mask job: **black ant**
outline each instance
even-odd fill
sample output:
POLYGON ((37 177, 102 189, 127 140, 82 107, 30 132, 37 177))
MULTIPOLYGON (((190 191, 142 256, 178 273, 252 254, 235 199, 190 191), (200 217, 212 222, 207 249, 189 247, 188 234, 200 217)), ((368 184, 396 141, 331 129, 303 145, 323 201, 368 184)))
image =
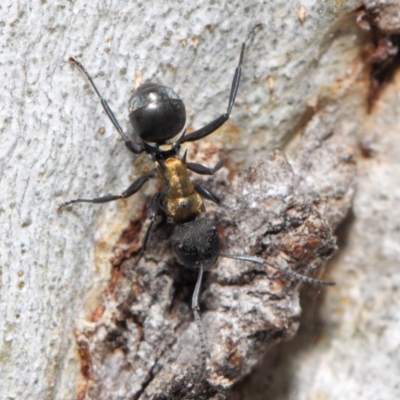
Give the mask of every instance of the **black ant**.
POLYGON ((89 73, 81 63, 71 56, 68 60, 77 65, 88 79, 100 100, 107 115, 123 139, 127 148, 135 154, 145 152, 150 155, 155 163, 156 168, 135 181, 120 195, 111 195, 90 199, 79 198, 63 203, 60 208, 77 202, 104 203, 132 196, 151 178, 157 177, 162 189, 151 198, 149 206, 150 223, 144 238, 141 254, 145 252, 150 239, 152 228, 160 206, 167 217, 167 221, 176 225, 171 240, 172 247, 177 257, 185 267, 198 271, 198 277, 192 299, 192 308, 200 336, 202 360, 201 377, 206 367, 206 351, 205 340, 200 318, 199 296, 204 271, 209 269, 217 262, 218 256, 272 266, 290 278, 317 285, 334 285, 333 282, 320 281, 272 264, 261 258, 253 256, 224 254, 220 252, 220 239, 216 228, 211 220, 197 217, 205 210, 202 197, 217 203, 219 199, 215 194, 189 179, 187 169, 202 175, 212 175, 224 165, 220 161, 213 169, 200 164, 187 162, 185 153, 182 159, 178 156, 182 143, 196 141, 209 135, 215 131, 228 120, 234 104, 239 85, 245 48, 251 34, 263 24, 257 24, 251 30, 242 44, 239 60, 232 82, 227 111, 205 126, 189 134, 184 129, 186 121, 185 104, 171 88, 153 83, 144 83, 135 90, 129 102, 129 119, 135 133, 139 135, 141 141, 137 142, 127 137, 105 99, 101 95, 89 73), (178 139, 173 139, 183 132, 178 139))

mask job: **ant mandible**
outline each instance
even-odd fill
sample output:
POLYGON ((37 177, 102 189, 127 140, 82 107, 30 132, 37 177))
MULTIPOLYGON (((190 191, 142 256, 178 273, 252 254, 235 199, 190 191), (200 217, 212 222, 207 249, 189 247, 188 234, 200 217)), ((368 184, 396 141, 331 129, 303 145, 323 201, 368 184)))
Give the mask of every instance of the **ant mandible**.
POLYGON ((182 143, 196 141, 210 135, 228 120, 234 104, 240 81, 241 71, 246 45, 253 32, 264 24, 259 23, 252 28, 242 44, 238 63, 233 77, 227 110, 205 126, 189 134, 184 129, 186 121, 186 112, 184 103, 173 90, 163 85, 152 83, 144 83, 135 90, 129 102, 129 117, 133 130, 140 138, 140 142, 133 140, 124 132, 110 107, 97 88, 92 78, 84 66, 73 57, 69 57, 69 61, 75 64, 86 76, 100 100, 104 110, 124 141, 127 148, 135 154, 145 152, 150 155, 155 163, 155 169, 136 180, 120 195, 108 195, 91 199, 79 198, 62 203, 61 208, 74 203, 83 202, 99 204, 129 197, 138 192, 149 179, 157 177, 162 189, 151 198, 148 207, 150 222, 144 238, 141 254, 145 252, 150 240, 151 233, 159 207, 163 210, 169 223, 176 224, 171 240, 172 247, 177 257, 185 267, 198 271, 198 277, 192 299, 192 308, 199 333, 202 359, 201 377, 206 367, 206 350, 204 334, 200 318, 199 299, 203 273, 214 265, 219 257, 231 258, 249 262, 268 265, 280 271, 289 278, 317 285, 334 285, 333 282, 322 281, 298 274, 288 269, 274 265, 261 258, 253 256, 224 254, 220 252, 220 239, 216 228, 210 219, 197 217, 205 210, 202 197, 219 204, 219 198, 201 185, 191 182, 188 176, 188 170, 204 175, 212 175, 223 166, 222 160, 213 169, 200 164, 187 162, 185 153, 182 159, 178 156, 182 143), (172 140, 183 132, 177 140, 172 140))

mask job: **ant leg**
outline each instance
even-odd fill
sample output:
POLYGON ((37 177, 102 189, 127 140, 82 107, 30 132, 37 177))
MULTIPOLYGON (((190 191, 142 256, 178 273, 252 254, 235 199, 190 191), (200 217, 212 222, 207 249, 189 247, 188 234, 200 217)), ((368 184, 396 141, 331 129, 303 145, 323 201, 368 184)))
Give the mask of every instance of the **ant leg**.
POLYGON ((149 242, 150 241, 153 225, 157 215, 158 207, 159 203, 160 193, 156 193, 150 200, 148 208, 149 215, 150 219, 150 223, 146 231, 145 238, 144 236, 143 244, 138 257, 136 261, 138 262, 145 253, 149 242))
POLYGON ((200 194, 203 197, 209 200, 215 202, 213 203, 219 204, 221 200, 220 199, 219 197, 207 189, 206 189, 202 186, 198 184, 194 183, 193 185, 194 185, 196 192, 200 194))
POLYGON ((264 259, 259 257, 253 256, 241 256, 225 254, 219 254, 220 257, 228 258, 251 262, 258 264, 265 264, 281 272, 288 277, 295 280, 304 282, 309 284, 323 286, 333 286, 337 284, 335 282, 319 280, 297 273, 287 268, 281 267, 268 262, 264 259))
POLYGON ((238 65, 237 65, 231 86, 231 88, 228 105, 226 112, 205 126, 187 135, 182 137, 180 143, 195 141, 207 136, 212 133, 216 130, 228 120, 235 101, 235 100, 239 86, 241 74, 241 69, 244 56, 245 47, 248 40, 251 34, 259 27, 264 25, 260 23, 253 27, 242 44, 238 65))
POLYGON ((81 202, 85 202, 99 204, 113 201, 118 199, 127 198, 131 196, 140 190, 143 185, 151 178, 155 177, 155 170, 153 170, 148 174, 139 178, 131 184, 129 188, 120 195, 108 195, 96 198, 90 199, 84 199, 80 198, 68 201, 60 205, 58 209, 61 209, 68 205, 75 203, 81 202))
POLYGON ((200 315, 199 310, 200 312, 199 302, 200 292, 203 274, 204 269, 203 262, 200 262, 199 272, 195 288, 192 299, 192 309, 199 334, 201 350, 201 365, 200 370, 198 376, 197 382, 201 381, 204 375, 206 367, 206 363, 207 355, 205 337, 203 327, 201 322, 200 315))
POLYGON ((224 163, 224 160, 221 160, 212 168, 207 167, 200 164, 194 163, 186 163, 187 168, 192 171, 198 174, 205 175, 212 175, 223 167, 224 163))
POLYGON ((187 155, 187 150, 186 150, 182 159, 183 162, 189 170, 202 175, 212 175, 223 167, 224 163, 224 160, 220 160, 213 168, 206 167, 200 164, 196 163, 189 163, 186 161, 187 155))
POLYGON ((160 193, 156 193, 151 199, 149 203, 149 211, 150 223, 148 228, 146 232, 142 248, 142 252, 145 253, 148 244, 150 240, 153 225, 157 215, 160 193))
POLYGON ((100 100, 103 108, 116 129, 120 134, 124 141, 127 148, 134 153, 138 154, 144 151, 144 146, 138 143, 129 140, 120 125, 114 114, 109 106, 107 102, 102 96, 96 86, 92 78, 84 66, 78 61, 74 57, 70 56, 67 60, 77 65, 84 74, 85 74, 92 86, 100 100))

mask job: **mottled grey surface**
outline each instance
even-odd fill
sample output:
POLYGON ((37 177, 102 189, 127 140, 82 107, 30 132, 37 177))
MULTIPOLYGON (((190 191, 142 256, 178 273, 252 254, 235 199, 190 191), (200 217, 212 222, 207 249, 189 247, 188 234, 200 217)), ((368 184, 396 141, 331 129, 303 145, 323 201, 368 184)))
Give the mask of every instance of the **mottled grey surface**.
MULTIPOLYGON (((315 361, 298 357, 297 376, 291 380, 292 398, 310 398, 310 388, 332 400, 346 397, 385 398, 399 390, 394 383, 400 367, 390 361, 398 346, 394 335, 398 318, 389 306, 395 302, 398 232, 395 211, 387 221, 387 210, 397 210, 396 133, 380 137, 398 123, 396 108, 376 109, 370 118, 379 121, 362 128, 366 94, 365 71, 359 55, 362 44, 352 11, 361 6, 361 1, 311 1, 237 2, 169 2, 154 4, 142 2, 46 2, 36 3, 3 1, 0 7, 0 66, 3 88, 0 98, 0 185, 1 272, 0 289, 0 393, 7 399, 73 399, 92 384, 83 365, 84 378, 78 387, 80 363, 75 338, 111 317, 115 311, 100 306, 117 304, 104 293, 112 274, 110 254, 122 231, 135 216, 139 227, 143 218, 143 205, 152 188, 126 202, 100 206, 79 205, 70 212, 56 214, 56 205, 75 196, 92 196, 123 191, 140 171, 144 156, 133 163, 83 76, 65 60, 72 54, 85 64, 125 128, 127 124, 127 104, 133 87, 146 79, 161 82, 174 88, 186 101, 190 126, 199 127, 225 110, 231 80, 241 42, 249 28, 259 21, 266 25, 250 43, 246 53, 241 86, 229 128, 212 139, 230 161, 243 160, 254 167, 257 158, 268 159, 270 149, 283 140, 295 175, 292 184, 305 202, 312 202, 317 191, 326 194, 311 208, 320 212, 324 227, 333 227, 346 215, 351 189, 340 167, 349 163, 348 144, 372 144, 383 157, 361 162, 360 189, 367 188, 356 200, 354 225, 350 225, 346 250, 333 278, 341 284, 336 290, 328 289, 327 315, 334 315, 334 325, 366 316, 357 334, 347 324, 330 336, 329 356, 314 373, 315 361), (300 144, 297 133, 308 123, 332 126, 333 135, 317 144, 306 135, 300 144), (304 162, 321 147, 338 159, 337 165, 329 163, 323 152, 318 154, 325 170, 304 162), (341 278, 347 269, 364 280, 341 278), (323 178, 333 171, 338 174, 324 185, 323 178), (329 312, 337 304, 344 304, 339 313, 329 312), (303 23, 299 18, 300 5, 306 10, 303 23), (366 346, 359 340, 367 332, 366 346), (337 302, 348 294, 351 301, 337 302), (330 188, 338 184, 341 195, 330 188), (306 378, 315 377, 314 386, 306 378)), ((164 263, 156 266, 170 272, 158 277, 160 285, 142 291, 143 306, 156 296, 146 324, 157 334, 137 343, 133 323, 128 340, 133 349, 141 348, 129 366, 143 358, 146 369, 136 371, 138 378, 130 388, 112 386, 133 376, 121 372, 120 350, 96 374, 108 373, 103 386, 119 399, 138 392, 150 369, 156 375, 159 367, 166 367, 147 389, 155 392, 163 380, 182 372, 174 387, 178 392, 190 377, 182 368, 196 360, 197 334, 189 309, 190 285, 166 248, 168 232, 152 249, 164 263), (176 304, 183 309, 168 309, 173 293, 182 293, 176 304)), ((223 261, 204 284, 203 306, 209 346, 209 391, 232 385, 230 381, 246 374, 267 348, 246 349, 234 328, 218 331, 219 310, 226 306, 218 283, 224 267, 235 276, 230 263, 223 261), (226 348, 208 336, 219 331, 221 339, 231 337, 240 362, 226 372, 226 348), (228 374, 229 380, 217 380, 228 374)), ((279 314, 271 328, 279 327, 279 335, 293 335, 299 314, 297 286, 283 286, 283 301, 294 314, 285 321, 279 314)), ((262 223, 258 212, 241 222, 239 213, 234 216, 243 234, 239 250, 257 250, 257 235, 246 234, 262 223)), ((397 32, 397 2, 368 1, 368 7, 379 7, 381 29, 397 32)), ((227 202, 226 209, 209 209, 227 232, 233 228, 223 213, 233 206, 227 202)), ((213 186, 218 193, 227 194, 227 171, 221 171, 213 186)), ((275 168, 261 169, 268 161, 253 172, 255 179, 270 177, 275 168)), ((114 321, 102 326, 106 341, 96 343, 104 348, 115 339, 106 334, 114 321)), ((156 267, 137 271, 155 283, 156 267)), ((255 209, 273 212, 275 202, 270 199, 255 209)), ((264 301, 257 311, 263 319, 272 305, 264 301)), ((202 145, 190 149, 192 155, 210 148, 202 145)), ((399 104, 396 89, 387 104, 399 104)), ((262 336, 257 345, 272 343, 262 336)), ((237 243, 232 234, 225 245, 237 243)), ((204 162, 216 162, 209 154, 204 162)))

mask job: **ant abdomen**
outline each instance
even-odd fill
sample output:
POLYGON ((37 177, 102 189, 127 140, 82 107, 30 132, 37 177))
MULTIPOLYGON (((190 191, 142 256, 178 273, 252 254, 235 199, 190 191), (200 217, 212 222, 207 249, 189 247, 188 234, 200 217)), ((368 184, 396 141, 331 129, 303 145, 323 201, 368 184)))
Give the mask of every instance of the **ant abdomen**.
POLYGON ((153 83, 144 83, 135 90, 129 102, 129 118, 133 129, 143 141, 153 143, 164 143, 178 135, 184 128, 186 121, 186 112, 184 103, 172 89, 165 86, 153 83))

